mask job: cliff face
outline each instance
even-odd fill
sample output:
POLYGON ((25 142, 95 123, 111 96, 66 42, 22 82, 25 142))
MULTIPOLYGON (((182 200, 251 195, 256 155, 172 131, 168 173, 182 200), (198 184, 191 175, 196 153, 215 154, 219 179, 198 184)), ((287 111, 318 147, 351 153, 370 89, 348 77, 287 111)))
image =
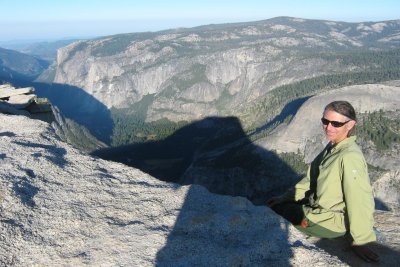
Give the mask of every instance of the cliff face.
POLYGON ((189 29, 181 29, 152 33, 143 33, 116 35, 94 40, 77 42, 59 50, 54 82, 72 85, 83 89, 109 108, 122 108, 129 107, 139 102, 147 95, 153 96, 144 115, 147 121, 152 121, 162 118, 167 118, 173 121, 197 119, 212 115, 242 115, 239 110, 277 86, 325 74, 341 73, 364 68, 359 66, 344 65, 337 60, 321 56, 319 52, 327 53, 340 51, 373 50, 394 48, 398 47, 398 37, 400 33, 399 21, 391 21, 376 23, 350 23, 306 20, 291 18, 277 18, 260 22, 205 26, 189 29))

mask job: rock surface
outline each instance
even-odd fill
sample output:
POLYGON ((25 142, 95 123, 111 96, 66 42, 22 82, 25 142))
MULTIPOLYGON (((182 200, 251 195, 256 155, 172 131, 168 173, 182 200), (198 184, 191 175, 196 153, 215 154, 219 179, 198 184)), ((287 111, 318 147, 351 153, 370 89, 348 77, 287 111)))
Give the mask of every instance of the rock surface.
MULTIPOLYGON (((294 266, 317 265, 345 266, 364 263, 351 253, 344 253, 339 246, 340 240, 331 243, 323 239, 323 244, 332 244, 323 250, 320 242, 307 239, 290 225, 267 208, 253 205, 246 198, 223 196, 212 194, 199 185, 183 186, 162 182, 136 169, 130 168, 122 164, 110 162, 89 156, 59 140, 49 124, 21 116, 0 114, 0 264, 7 266, 58 266, 108 266, 113 265, 136 266, 192 266, 196 265, 227 266, 294 266)), ((382 264, 394 264, 399 255, 399 237, 394 231, 398 225, 386 223, 399 220, 392 213, 378 213, 378 229, 384 233, 385 244, 377 245, 382 257, 382 264)))
POLYGON ((0 233, 0 265, 14 266, 79 266, 83 265, 98 266, 120 265, 129 266, 206 266, 254 266, 277 265, 281 266, 328 265, 340 266, 345 265, 335 257, 312 245, 298 232, 266 207, 256 207, 244 198, 214 195, 199 186, 181 186, 161 182, 152 177, 137 170, 118 163, 109 162, 86 155, 58 139, 49 124, 24 117, 0 114, 0 233))
POLYGON ((9 84, 2 84, 0 87, 0 112, 9 114, 22 115, 29 116, 33 118, 39 118, 49 122, 52 121, 51 107, 46 98, 38 99, 35 93, 33 95, 34 89, 33 87, 21 88, 18 89, 13 86, 9 84))

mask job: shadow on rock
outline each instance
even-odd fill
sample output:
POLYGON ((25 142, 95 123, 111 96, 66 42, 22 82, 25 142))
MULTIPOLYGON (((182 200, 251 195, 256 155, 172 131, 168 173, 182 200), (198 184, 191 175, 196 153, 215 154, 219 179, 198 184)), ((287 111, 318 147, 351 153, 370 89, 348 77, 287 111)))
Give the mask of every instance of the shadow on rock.
POLYGON ((175 222, 173 229, 168 231, 167 244, 157 253, 156 266, 190 266, 194 265, 231 266, 290 266, 289 259, 293 257, 292 248, 289 243, 287 229, 282 229, 279 216, 270 216, 269 209, 257 205, 264 205, 268 198, 283 192, 301 177, 294 171, 273 152, 264 149, 255 145, 249 140, 236 117, 208 117, 185 126, 163 140, 102 149, 92 153, 101 158, 120 162, 139 169, 161 180, 185 185, 198 184, 204 187, 189 187, 183 206, 175 222), (224 198, 220 195, 241 196, 250 200, 254 205, 242 198, 227 198, 233 203, 220 207, 217 198, 224 198), (258 216, 264 212, 266 216, 258 216), (209 194, 207 190, 216 194, 209 194), (258 209, 258 213, 252 210, 258 209))
POLYGON ((271 216, 271 211, 265 207, 255 206, 243 198, 228 198, 215 194, 210 194, 202 186, 193 186, 188 189, 184 203, 180 210, 172 230, 168 232, 167 241, 163 248, 158 251, 154 266, 291 266, 290 261, 293 257, 292 245, 288 240, 288 225, 282 224, 278 216, 271 216))
POLYGON ((10 79, 6 81, 14 85, 16 87, 35 87, 35 94, 39 97, 48 98, 51 104, 59 109, 62 115, 67 118, 71 119, 77 123, 88 128, 92 135, 108 145, 110 142, 112 131, 114 125, 110 110, 101 102, 81 88, 71 85, 52 83, 44 83, 28 81, 26 80, 10 79))
POLYGON ((380 261, 377 263, 369 263, 363 260, 354 253, 349 246, 349 241, 344 238, 337 238, 332 240, 326 239, 321 239, 314 243, 318 247, 324 250, 331 255, 336 256, 342 261, 350 266, 370 266, 374 265, 385 266, 398 266, 399 261, 400 257, 400 251, 397 251, 387 245, 375 242, 370 244, 370 248, 377 253, 380 257, 380 261))
POLYGON ((113 148, 108 148, 96 151, 92 154, 105 159, 120 162, 139 169, 163 181, 185 184, 198 184, 204 186, 211 192, 219 194, 234 196, 242 196, 247 198, 257 205, 264 205, 266 200, 273 195, 281 194, 301 177, 294 171, 273 152, 264 149, 253 144, 247 137, 237 117, 209 117, 190 124, 178 130, 170 136, 163 140, 129 145, 113 148))
POLYGON ((51 103, 59 109, 62 115, 73 120, 79 124, 87 127, 94 136, 109 145, 112 132, 113 126, 114 126, 110 110, 102 103, 82 89, 74 86, 59 84, 44 84, 34 83, 35 91, 39 97, 45 97, 49 99, 51 103))
POLYGON ((34 148, 35 148, 39 150, 32 155, 35 157, 39 157, 43 156, 41 152, 39 151, 42 150, 48 152, 48 155, 44 153, 44 157, 46 158, 54 164, 62 168, 67 163, 64 157, 67 153, 65 149, 63 148, 58 147, 54 145, 50 145, 38 144, 29 142, 15 141, 11 141, 14 143, 22 146, 34 148))

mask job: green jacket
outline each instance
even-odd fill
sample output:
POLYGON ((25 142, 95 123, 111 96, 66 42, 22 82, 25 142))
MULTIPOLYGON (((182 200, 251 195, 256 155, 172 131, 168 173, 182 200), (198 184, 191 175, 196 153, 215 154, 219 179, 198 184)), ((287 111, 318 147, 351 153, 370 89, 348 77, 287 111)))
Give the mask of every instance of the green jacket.
POLYGON ((330 144, 314 159, 309 168, 307 176, 297 183, 293 189, 285 194, 284 198, 296 201, 304 201, 303 209, 306 217, 309 222, 309 231, 312 235, 314 225, 320 228, 327 229, 335 233, 344 233, 349 231, 353 239, 353 244, 360 245, 377 240, 373 229, 374 221, 373 217, 374 207, 374 202, 372 190, 370 183, 366 162, 360 149, 355 142, 356 138, 353 136, 345 139, 333 147, 330 144))

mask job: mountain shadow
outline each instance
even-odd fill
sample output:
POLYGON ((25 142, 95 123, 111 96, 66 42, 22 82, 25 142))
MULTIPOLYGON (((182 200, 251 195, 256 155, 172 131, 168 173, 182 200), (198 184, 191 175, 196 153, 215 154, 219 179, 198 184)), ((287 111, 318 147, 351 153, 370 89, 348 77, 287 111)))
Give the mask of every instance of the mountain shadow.
MULTIPOLYGON (((282 193, 299 180, 301 176, 282 160, 279 155, 255 145, 244 132, 238 119, 234 117, 209 117, 185 126, 163 140, 155 141, 99 150, 92 154, 102 158, 120 162, 139 169, 163 181, 178 183, 184 185, 197 184, 218 195, 241 196, 251 201, 255 206, 263 209, 268 198, 282 193)), ((266 216, 267 224, 253 222, 246 224, 246 220, 235 220, 242 215, 247 218, 246 211, 238 217, 234 202, 239 200, 232 199, 232 205, 220 207, 213 195, 202 193, 199 187, 189 187, 186 197, 177 217, 172 230, 165 229, 168 233, 167 241, 164 247, 157 253, 156 266, 208 266, 291 266, 292 248, 300 246, 310 250, 316 249, 299 241, 291 243, 288 238, 288 222, 281 224, 277 216, 266 216), (281 225, 278 229, 270 225, 281 225)), ((352 266, 366 264, 352 252, 343 250, 349 245, 343 237, 332 240, 322 239, 314 244, 352 266)), ((377 252, 388 257, 385 261, 394 262, 392 258, 400 254, 388 247, 380 244, 375 244, 377 252)))
MULTIPOLYGON (((237 117, 208 117, 185 126, 163 140, 127 145, 119 147, 102 149, 91 153, 104 159, 120 162, 139 169, 163 181, 185 184, 199 184, 203 186, 209 191, 221 195, 240 196, 245 197, 257 205, 265 205, 265 201, 270 197, 281 193, 301 177, 275 154, 253 144, 247 137, 237 117)), ((229 233, 221 234, 220 223, 225 224, 216 219, 216 226, 209 229, 205 226, 201 228, 202 223, 208 224, 209 220, 214 220, 213 214, 231 213, 215 207, 212 200, 205 199, 210 194, 201 196, 198 187, 189 189, 172 231, 169 231, 167 244, 158 252, 156 266, 186 265, 190 266, 194 263, 202 265, 237 266, 274 264, 289 266, 289 260, 292 256, 291 247, 287 239, 287 228, 278 228, 279 241, 272 238, 268 232, 268 223, 278 225, 279 218, 271 216, 266 223, 264 228, 248 230, 248 225, 234 225, 229 233), (265 247, 258 247, 250 246, 249 251, 241 251, 247 241, 237 237, 235 232, 248 231, 249 238, 265 243, 265 247), (279 253, 273 254, 267 247, 277 247, 276 242, 284 243, 278 247, 279 253), (244 258, 248 259, 253 252, 255 257, 248 263, 244 258), (226 239, 232 239, 229 243, 226 239), (188 256, 191 260, 187 262, 188 256)))
POLYGON ((82 125, 88 128, 93 135, 100 140, 109 145, 110 142, 112 131, 114 125, 110 110, 102 103, 84 90, 78 87, 67 85, 54 83, 49 85, 43 83, 39 84, 36 83, 36 92, 38 96, 48 98, 52 104, 58 107, 62 115, 69 118, 82 125))
POLYGON ((235 198, 228 200, 221 199, 220 195, 210 194, 202 187, 191 186, 187 192, 183 204, 177 212, 179 213, 175 220, 172 230, 166 228, 168 236, 164 245, 157 253, 154 266, 279 266, 292 266, 291 261, 293 257, 293 243, 289 239, 289 223, 267 212, 268 207, 253 206, 243 199, 235 198))
POLYGON ((71 119, 77 123, 88 128, 92 135, 106 144, 110 143, 111 136, 114 125, 110 111, 107 107, 94 97, 81 88, 74 86, 64 84, 48 83, 42 83, 21 79, 8 79, 4 81, 11 83, 14 87, 28 87, 30 86, 35 88, 35 94, 39 97, 47 98, 53 106, 56 106, 64 117, 71 119))
POLYGON ((185 184, 201 184, 211 192, 219 194, 235 196, 242 196, 247 198, 257 205, 263 205, 269 197, 282 193, 289 187, 299 180, 300 176, 294 171, 273 152, 264 149, 253 144, 247 137, 237 117, 208 117, 185 126, 163 140, 128 145, 112 148, 107 148, 95 151, 93 155, 109 160, 120 162, 139 169, 163 181, 185 184))
POLYGON ((299 109, 308 99, 312 97, 313 96, 304 96, 306 97, 301 97, 293 100, 291 101, 283 107, 282 111, 276 117, 269 121, 265 124, 258 128, 257 128, 253 134, 256 134, 260 132, 269 128, 275 124, 282 122, 287 118, 290 117, 294 117, 299 109))

